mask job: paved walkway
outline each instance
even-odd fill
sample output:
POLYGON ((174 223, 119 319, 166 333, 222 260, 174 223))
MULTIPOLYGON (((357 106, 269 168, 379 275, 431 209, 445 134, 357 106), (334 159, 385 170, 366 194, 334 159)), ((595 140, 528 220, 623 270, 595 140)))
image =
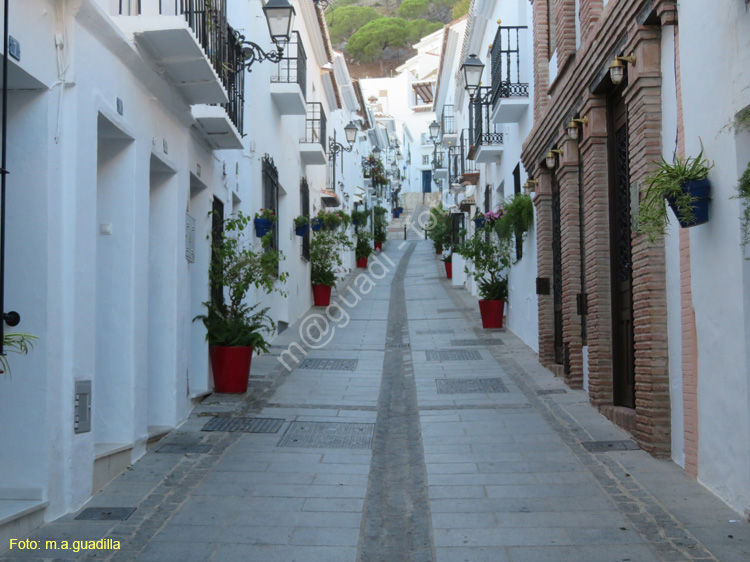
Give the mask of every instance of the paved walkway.
POLYGON ((137 508, 125 521, 82 521, 73 513, 32 533, 35 540, 111 539, 121 541, 120 551, 13 551, 0 559, 102 559, 130 561, 377 562, 637 562, 693 560, 750 561, 750 526, 670 462, 655 460, 641 450, 591 452, 583 445, 604 440, 631 443, 626 435, 591 408, 584 392, 569 390, 536 362, 536 356, 507 330, 481 330, 476 299, 450 286, 428 242, 390 240, 370 284, 355 278, 338 296, 348 301, 325 322, 322 309, 315 309, 276 339, 272 356, 254 359, 249 396, 210 396, 188 420, 85 506, 103 508, 95 516, 112 517, 114 507, 137 508), (202 431, 208 423, 245 423, 244 431, 202 431), (296 361, 285 350, 296 342, 296 361))

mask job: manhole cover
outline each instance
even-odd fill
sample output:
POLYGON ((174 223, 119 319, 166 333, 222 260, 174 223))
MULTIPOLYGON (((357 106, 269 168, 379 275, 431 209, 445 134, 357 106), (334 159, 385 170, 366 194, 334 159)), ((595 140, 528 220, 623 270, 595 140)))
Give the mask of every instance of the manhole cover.
POLYGON ((126 520, 135 512, 136 508, 132 507, 97 507, 93 508, 85 508, 79 515, 75 517, 75 520, 99 520, 103 521, 110 520, 126 520))
POLYGON ((602 441, 582 442, 583 447, 590 452, 606 452, 615 451, 638 450, 641 448, 632 440, 619 440, 617 441, 602 441))
POLYGON ((364 423, 309 422, 292 422, 286 433, 279 443, 279 447, 339 448, 350 449, 371 449, 372 439, 374 431, 374 424, 364 423))
POLYGON ((482 358, 481 354, 475 350, 447 350, 443 351, 426 351, 426 361, 458 361, 481 360, 482 358))
POLYGON ((500 345, 504 345, 504 341, 497 339, 486 338, 482 339, 466 339, 452 340, 450 345, 457 346, 467 346, 480 345, 489 346, 500 345))
POLYGON ((547 395, 560 394, 564 394, 568 392, 564 389, 545 389, 543 390, 539 390, 535 393, 538 395, 547 395))
POLYGON ((436 379, 437 389, 437 394, 457 394, 480 393, 505 393, 509 392, 501 378, 481 378, 479 379, 436 379))
POLYGON ((298 367, 298 369, 322 370, 345 371, 353 371, 357 368, 358 360, 356 359, 305 359, 298 367))
POLYGON ((449 334, 453 334, 455 330, 449 329, 434 329, 430 330, 427 330, 417 331, 416 334, 421 335, 426 335, 449 334))
POLYGON ((285 419, 263 418, 215 417, 208 422, 202 429, 202 431, 225 431, 232 432, 237 431, 251 433, 277 433, 286 421, 285 419))
POLYGON ((183 444, 173 443, 175 444, 165 444, 155 451, 157 453, 185 454, 192 453, 203 454, 208 453, 211 449, 211 445, 183 444))

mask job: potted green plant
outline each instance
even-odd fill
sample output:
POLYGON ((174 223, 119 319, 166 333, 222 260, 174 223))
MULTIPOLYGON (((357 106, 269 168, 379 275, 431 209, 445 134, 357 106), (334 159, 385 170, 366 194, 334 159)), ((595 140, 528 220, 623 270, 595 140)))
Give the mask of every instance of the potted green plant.
POLYGON ((477 209, 477 210, 472 220, 473 220, 474 223, 477 230, 484 228, 485 222, 485 218, 484 213, 483 213, 477 209))
POLYGON ((365 209, 366 210, 359 211, 357 210, 353 211, 351 215, 354 226, 358 227, 362 227, 366 226, 368 221, 369 215, 369 211, 365 209))
POLYGON ((294 219, 295 232, 297 236, 306 236, 309 231, 310 225, 310 220, 309 216, 300 215, 294 219))
POLYGON ((203 303, 207 310, 206 314, 196 316, 194 320, 202 320, 207 331, 206 336, 209 346, 215 391, 225 393, 246 393, 253 351, 268 351, 266 336, 273 333, 275 325, 267 314, 268 308, 259 309, 259 304, 249 305, 246 301, 250 288, 254 287, 269 293, 276 291, 283 293, 277 285, 286 281, 288 273, 277 273, 282 254, 269 249, 272 233, 267 233, 262 239, 262 248, 256 251, 249 239, 247 232, 251 219, 240 212, 223 220, 223 236, 214 238, 212 243, 213 257, 209 270, 210 286, 223 288, 221 298, 215 298, 203 303))
POLYGON ((351 216, 342 210, 338 209, 334 211, 333 210, 333 214, 337 215, 341 220, 339 224, 343 224, 345 228, 351 225, 352 221, 351 216))
POLYGON ((508 285, 507 276, 503 275, 503 271, 511 265, 509 242, 500 238, 494 232, 485 237, 485 231, 477 232, 454 250, 473 266, 473 270, 465 268, 466 273, 472 277, 476 283, 479 293, 479 305, 483 328, 502 328, 504 305, 508 295, 508 285))
MULTIPOLYGON (((326 230, 332 231, 336 229, 343 222, 343 218, 338 214, 334 212, 326 212, 322 210, 318 213, 317 217, 322 223, 326 230)), ((315 230, 314 226, 312 230, 315 230)))
POLYGON ((273 224, 277 221, 277 217, 272 209, 265 209, 261 208, 255 215, 254 222, 256 234, 257 238, 261 238, 273 230, 273 224))
POLYGON ((655 172, 643 180, 648 185, 639 204, 638 223, 637 231, 647 236, 648 241, 652 242, 665 235, 668 216, 664 200, 665 198, 676 215, 681 228, 702 224, 708 221, 708 206, 710 191, 710 182, 707 177, 709 170, 714 166, 703 157, 703 147, 697 157, 676 158, 672 164, 662 158, 655 172))
POLYGON ((427 230, 427 235, 432 241, 437 255, 442 255, 443 249, 450 246, 450 234, 451 232, 450 215, 442 209, 442 206, 431 207, 427 230))
POLYGON ((741 233, 741 246, 746 247, 750 241, 750 161, 745 170, 740 178, 736 187, 737 193, 736 197, 741 199, 743 203, 742 215, 740 219, 741 233))
POLYGON ((379 251, 382 250, 382 245, 387 239, 387 224, 384 213, 377 214, 377 206, 376 208, 376 214, 374 218, 374 248, 379 251))
POLYGON ((355 248, 355 255, 357 262, 357 267, 362 268, 366 268, 367 266, 369 256, 372 254, 373 250, 371 243, 373 237, 369 232, 363 231, 358 234, 357 242, 355 248))
POLYGON ((499 217, 493 220, 495 231, 501 239, 509 239, 514 236, 522 239, 525 234, 530 230, 533 225, 534 215, 534 209, 531 197, 525 194, 517 193, 510 198, 506 203, 504 207, 498 207, 502 211, 499 217))
POLYGON ((442 258, 445 267, 446 275, 448 279, 452 279, 452 253, 450 253, 442 258))
MULTIPOLYGON (((3 334, 3 345, 4 351, 25 355, 32 349, 34 341, 39 339, 37 336, 28 333, 20 332, 12 332, 3 334)), ((0 373, 7 373, 10 377, 11 373, 10 364, 7 355, 4 354, 0 356, 0 373)))
POLYGON ((327 230, 321 230, 314 235, 311 241, 310 246, 311 281, 315 306, 329 306, 331 291, 337 280, 337 270, 343 266, 341 252, 345 249, 352 249, 352 243, 344 233, 337 233, 327 230))

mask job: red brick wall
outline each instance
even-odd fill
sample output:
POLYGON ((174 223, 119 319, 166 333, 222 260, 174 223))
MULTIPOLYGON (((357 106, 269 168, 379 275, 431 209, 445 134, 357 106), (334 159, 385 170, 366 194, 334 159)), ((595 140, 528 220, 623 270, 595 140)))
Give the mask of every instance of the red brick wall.
POLYGON ((541 116, 548 102, 549 73, 548 60, 548 41, 549 37, 548 14, 546 0, 531 0, 533 4, 533 36, 534 90, 533 104, 535 121, 541 116))
POLYGON ((551 174, 545 172, 538 174, 538 183, 534 200, 537 212, 536 223, 537 249, 537 276, 541 278, 548 278, 550 285, 550 295, 538 295, 539 354, 539 362, 543 365, 548 366, 554 364, 554 298, 552 292, 553 266, 552 253, 552 211, 551 207, 552 193, 551 185, 552 179, 551 174))
POLYGON ((568 57, 574 55, 576 51, 575 22, 575 0, 554 0, 555 4, 555 23, 557 60, 558 70, 562 69, 567 62, 568 57))

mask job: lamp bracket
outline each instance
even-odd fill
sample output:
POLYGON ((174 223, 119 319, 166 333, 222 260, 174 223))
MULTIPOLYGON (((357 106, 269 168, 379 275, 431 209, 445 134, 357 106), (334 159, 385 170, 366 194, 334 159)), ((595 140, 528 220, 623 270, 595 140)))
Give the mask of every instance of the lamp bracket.
POLYGON ((282 61, 284 48, 282 44, 277 44, 277 50, 268 52, 264 51, 259 45, 253 42, 246 40, 242 34, 235 32, 237 40, 241 43, 244 59, 240 64, 239 70, 246 70, 251 73, 250 67, 256 62, 261 62, 268 60, 274 63, 282 61))

